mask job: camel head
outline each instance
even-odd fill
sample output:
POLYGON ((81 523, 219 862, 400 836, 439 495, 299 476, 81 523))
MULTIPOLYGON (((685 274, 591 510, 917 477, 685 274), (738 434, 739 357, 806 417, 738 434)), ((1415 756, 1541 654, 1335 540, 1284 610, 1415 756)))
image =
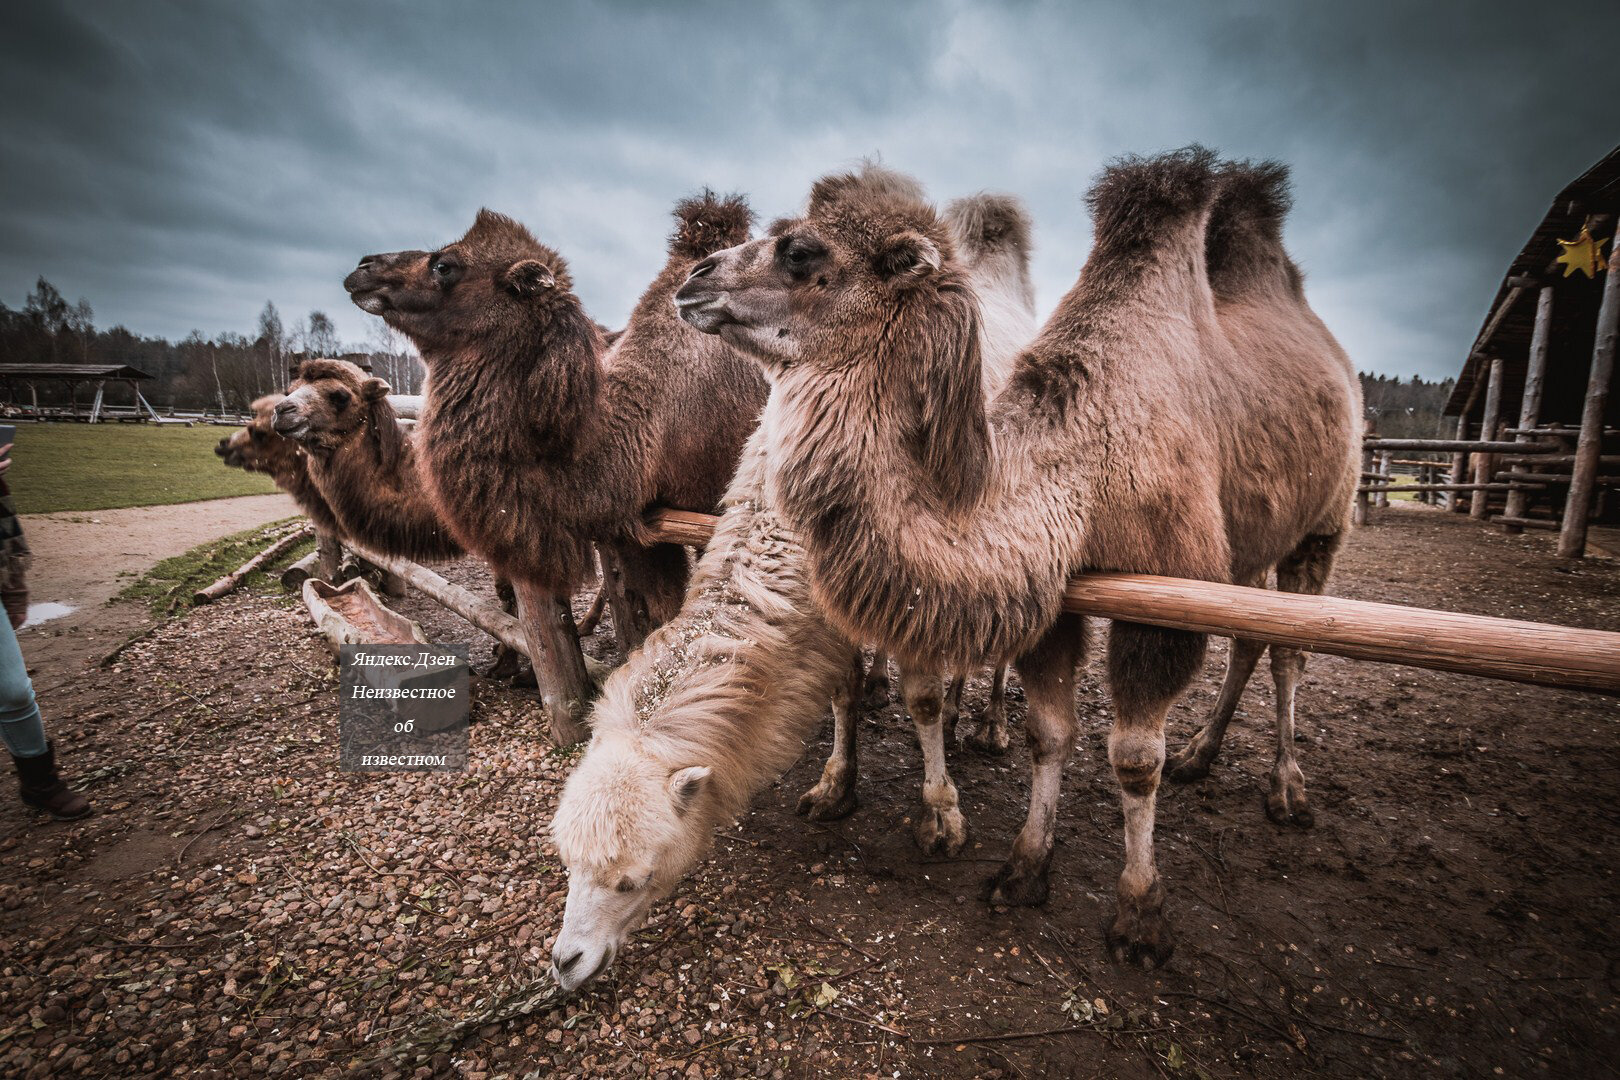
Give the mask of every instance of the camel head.
POLYGON ((384 427, 396 429, 396 423, 386 399, 391 388, 384 380, 370 377, 350 362, 326 359, 312 359, 295 366, 288 394, 274 406, 273 428, 276 433, 301 445, 309 452, 326 455, 363 433, 384 427))
POLYGON ((606 971, 631 933, 640 927, 653 903, 668 894, 708 848, 715 827, 711 770, 705 766, 672 767, 646 751, 626 734, 599 731, 565 786, 551 830, 560 856, 570 875, 563 925, 552 952, 552 973, 564 991, 571 991, 606 971))
POLYGON ((226 466, 256 472, 273 474, 289 465, 299 452, 298 445, 278 434, 273 427, 274 411, 285 395, 273 394, 258 398, 251 404, 252 418, 247 425, 221 440, 214 452, 223 459, 226 466))
POLYGON ((364 256, 343 283, 355 304, 411 338, 427 363, 488 339, 507 340, 514 334, 547 322, 558 304, 578 305, 571 295, 571 278, 561 255, 537 241, 525 227, 509 217, 483 209, 463 238, 431 251, 409 250, 364 256))
POLYGON ((962 287, 962 275, 953 263, 950 234, 913 180, 883 168, 869 165, 859 172, 824 177, 815 184, 805 216, 775 222, 764 237, 716 253, 696 265, 674 299, 683 318, 699 330, 716 334, 757 359, 775 376, 804 358, 847 354, 849 349, 835 345, 855 328, 886 326, 897 309, 938 290, 962 287))

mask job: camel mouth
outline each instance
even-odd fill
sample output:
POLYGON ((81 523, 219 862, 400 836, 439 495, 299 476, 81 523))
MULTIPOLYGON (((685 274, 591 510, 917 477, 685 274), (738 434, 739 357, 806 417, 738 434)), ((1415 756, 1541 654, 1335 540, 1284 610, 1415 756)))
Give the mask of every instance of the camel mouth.
POLYGON ((591 983, 610 968, 616 958, 617 948, 610 948, 603 955, 595 967, 585 975, 575 975, 567 974, 559 970, 554 961, 551 966, 551 976, 565 995, 570 994, 591 983))
POLYGON ((677 295, 675 302, 679 316, 690 325, 702 332, 710 334, 718 333, 723 327, 738 322, 720 298, 712 296, 683 296, 677 295))
POLYGON ((380 292, 369 292, 365 293, 351 294, 351 298, 357 307, 370 314, 377 315, 382 315, 389 309, 390 305, 385 295, 380 292))
POLYGON ((307 419, 300 417, 288 419, 284 422, 284 418, 278 416, 272 425, 278 434, 285 438, 297 439, 307 434, 311 425, 307 419))

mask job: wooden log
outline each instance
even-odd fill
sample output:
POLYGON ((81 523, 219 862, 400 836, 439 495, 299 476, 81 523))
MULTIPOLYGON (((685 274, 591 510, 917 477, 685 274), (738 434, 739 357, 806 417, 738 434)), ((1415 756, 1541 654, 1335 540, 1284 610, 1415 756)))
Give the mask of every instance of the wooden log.
MULTIPOLYGON (((1577 460, 1577 455, 1564 455, 1527 457, 1518 455, 1499 455, 1498 464, 1513 465, 1544 466, 1548 467, 1561 466, 1567 468, 1574 466, 1577 460)), ((1601 455, 1596 459, 1599 464, 1605 466, 1620 465, 1620 455, 1601 455)))
POLYGON ((1556 454, 1562 449, 1555 444, 1527 443, 1482 439, 1472 440, 1464 438, 1452 439, 1391 439, 1368 439, 1363 445, 1367 450, 1454 451, 1481 453, 1556 454))
MULTIPOLYGON (((1620 695, 1620 634, 1330 597, 1288 593, 1184 579, 1093 572, 1072 579, 1065 593, 1065 611, 1213 634, 1243 637, 1359 659, 1620 695)), ((699 546, 707 542, 716 518, 687 512, 659 511, 646 522, 655 540, 699 546)))
MULTIPOLYGON (((1522 433, 1534 429, 1539 421, 1549 343, 1554 290, 1550 284, 1540 288, 1530 348, 1526 378, 1522 394, 1518 427, 1513 429, 1515 442, 1527 442, 1531 436, 1522 433)), ((1531 492, 1529 488, 1521 487, 1509 493, 1504 512, 1502 524, 1509 534, 1521 532, 1522 528, 1516 521, 1524 517, 1531 492)))
MULTIPOLYGON (((1507 428, 1502 431, 1502 435, 1524 435, 1541 438, 1578 439, 1580 428, 1555 425, 1543 425, 1532 428, 1507 428)), ((1620 436, 1620 429, 1610 427, 1604 429, 1603 436, 1609 438, 1620 436)))
POLYGON ((343 544, 333 535, 322 533, 317 536, 316 551, 318 558, 319 577, 326 581, 336 583, 339 579, 343 558, 343 544))
POLYGON ((1534 528, 1551 530, 1555 531, 1559 529, 1559 522, 1552 519, 1520 517, 1511 518, 1504 515, 1497 518, 1499 522, 1515 525, 1521 530, 1525 528, 1534 528))
POLYGON ((1596 488, 1595 479, 1600 465, 1602 436, 1614 366, 1617 340, 1620 335, 1620 270, 1614 264, 1620 260, 1611 257, 1598 316, 1593 354, 1573 470, 1573 479, 1565 505, 1557 553, 1563 557, 1584 557, 1588 525, 1596 488))
MULTIPOLYGON (((1494 440, 1501 418, 1501 402, 1504 365, 1501 356, 1496 356, 1491 360, 1489 380, 1486 393, 1484 418, 1482 422, 1481 443, 1494 440)), ((1490 453, 1486 451, 1476 451, 1473 466, 1474 483, 1481 484, 1486 483, 1494 467, 1490 453)), ((1471 502, 1470 517, 1478 520, 1485 520, 1487 513, 1488 499, 1475 497, 1471 502)))
MULTIPOLYGON (((1383 484, 1388 485, 1393 479, 1391 461, 1392 451, 1382 451, 1377 454, 1378 462, 1378 472, 1383 484)), ((1377 508, 1387 508, 1389 504, 1388 495, 1389 488, 1387 486, 1378 488, 1375 495, 1377 508)))
POLYGON ((424 401, 423 395, 412 395, 390 394, 387 399, 398 418, 402 420, 412 421, 419 420, 424 401))
POLYGON ((204 588, 194 593, 193 602, 198 605, 206 604, 223 597, 237 588, 245 577, 271 562, 313 534, 313 525, 305 524, 279 539, 231 573, 223 576, 204 588))
POLYGON ((497 640, 527 656, 528 644, 518 620, 495 604, 446 579, 440 575, 409 560, 381 555, 362 549, 364 558, 398 577, 430 598, 497 640))
MULTIPOLYGON (((1370 518, 1371 500, 1369 494, 1369 489, 1365 487, 1358 487, 1352 511, 1352 524, 1358 527, 1368 525, 1370 518)), ((1361 474, 1364 479, 1372 471, 1373 451, 1364 447, 1362 455, 1361 468, 1361 474)))
MULTIPOLYGON (((1500 471, 1495 474, 1495 480, 1505 480, 1513 482, 1529 482, 1550 485, 1566 485, 1573 482, 1573 473, 1545 473, 1526 471, 1500 471)), ((1611 487, 1620 486, 1620 476, 1612 475, 1599 475, 1594 482, 1601 487, 1611 487)))
POLYGON ((292 590, 300 590, 305 581, 318 576, 318 566, 320 555, 319 551, 314 551, 293 563, 283 570, 280 576, 280 581, 283 587, 292 590))

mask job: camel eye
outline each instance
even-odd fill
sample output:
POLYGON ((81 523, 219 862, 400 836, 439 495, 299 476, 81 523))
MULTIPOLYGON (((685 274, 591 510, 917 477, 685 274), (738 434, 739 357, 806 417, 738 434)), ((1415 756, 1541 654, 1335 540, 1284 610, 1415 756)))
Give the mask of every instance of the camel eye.
POLYGON ((460 269, 459 265, 452 260, 444 257, 437 257, 431 261, 430 270, 433 276, 442 282, 448 283, 458 276, 460 269))
POLYGON ((346 408, 350 402, 351 396, 347 391, 339 389, 328 392, 327 396, 329 401, 333 407, 340 409, 346 408))

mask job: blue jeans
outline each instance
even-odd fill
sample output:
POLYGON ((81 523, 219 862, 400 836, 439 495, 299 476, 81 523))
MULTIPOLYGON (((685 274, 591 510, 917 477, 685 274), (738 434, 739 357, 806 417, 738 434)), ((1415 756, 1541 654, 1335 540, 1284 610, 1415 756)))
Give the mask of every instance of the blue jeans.
POLYGON ((40 714, 15 631, 6 617, 0 611, 0 739, 14 757, 34 757, 46 753, 47 744, 40 714))

